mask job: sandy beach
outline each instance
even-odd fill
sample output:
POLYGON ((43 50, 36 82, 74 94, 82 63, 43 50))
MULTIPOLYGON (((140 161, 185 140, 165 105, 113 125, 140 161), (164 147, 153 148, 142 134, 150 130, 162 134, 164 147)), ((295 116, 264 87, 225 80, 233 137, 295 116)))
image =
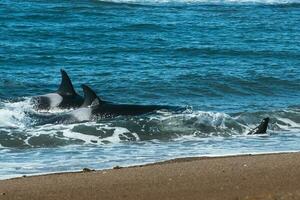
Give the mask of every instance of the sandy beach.
POLYGON ((0 181, 0 199, 21 199, 25 200, 46 199, 72 200, 81 199, 126 199, 130 200, 141 199, 202 199, 227 200, 259 199, 263 200, 296 199, 300 199, 300 153, 289 153, 285 154, 251 155, 210 158, 187 158, 177 159, 159 163, 125 168, 117 167, 114 169, 98 171, 66 173, 18 178, 0 181))

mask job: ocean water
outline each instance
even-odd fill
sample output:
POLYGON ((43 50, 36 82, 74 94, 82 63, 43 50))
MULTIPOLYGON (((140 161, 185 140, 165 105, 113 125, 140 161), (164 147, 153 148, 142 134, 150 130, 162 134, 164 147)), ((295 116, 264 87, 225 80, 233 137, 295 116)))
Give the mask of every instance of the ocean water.
MULTIPOLYGON (((146 163, 187 156, 217 156, 255 153, 300 151, 300 2, 296 0, 169 0, 55 1, 30 0, 28 1, 0 0, 0 179, 25 175, 80 170, 85 167, 97 169, 110 168, 117 165, 124 166, 146 163), (35 126, 38 114, 30 103, 30 97, 55 91, 59 84, 61 67, 68 72, 78 93, 82 94, 80 84, 89 84, 103 99, 117 103, 148 104, 179 106, 186 108, 182 113, 159 112, 141 116, 100 119, 86 123, 35 126), (267 135, 247 136, 247 132, 258 124, 265 117, 270 117, 271 121, 267 135)), ((51 114, 69 112, 66 110, 53 110, 51 114)))

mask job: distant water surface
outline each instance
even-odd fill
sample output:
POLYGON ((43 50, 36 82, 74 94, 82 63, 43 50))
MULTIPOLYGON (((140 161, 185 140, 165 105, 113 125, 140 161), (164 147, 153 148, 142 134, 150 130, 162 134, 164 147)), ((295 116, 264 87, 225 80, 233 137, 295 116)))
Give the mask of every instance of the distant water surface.
MULTIPOLYGON (((0 8, 0 179, 24 175, 77 170, 87 167, 99 169, 110 168, 116 165, 129 165, 145 163, 185 156, 206 156, 251 153, 300 151, 300 5, 298 1, 278 0, 166 0, 64 1, 42 1, 38 0, 24 1, 1 0, 0 8), (172 105, 187 108, 183 113, 169 113, 161 112, 145 116, 125 117, 106 119, 80 124, 34 126, 36 113, 29 102, 31 96, 48 93, 56 90, 60 81, 60 72, 61 67, 68 72, 78 92, 82 94, 80 85, 84 83, 92 87, 103 99, 119 103, 172 105), (263 117, 270 117, 269 134, 264 136, 246 136, 247 132, 258 124, 263 117)), ((68 111, 56 110, 53 114, 68 111)))

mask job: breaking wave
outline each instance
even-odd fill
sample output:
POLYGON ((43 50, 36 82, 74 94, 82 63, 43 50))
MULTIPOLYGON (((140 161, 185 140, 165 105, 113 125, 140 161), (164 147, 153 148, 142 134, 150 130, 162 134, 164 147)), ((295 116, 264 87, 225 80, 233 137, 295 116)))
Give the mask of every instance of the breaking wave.
POLYGON ((2 102, 0 110, 0 145, 3 147, 53 147, 78 144, 85 145, 101 145, 109 143, 119 143, 131 141, 154 141, 152 140, 167 141, 176 140, 187 137, 196 138, 219 136, 223 137, 247 135, 250 129, 255 127, 263 117, 271 117, 271 123, 269 126, 269 133, 274 134, 281 132, 299 132, 300 128, 300 110, 297 106, 285 109, 273 111, 263 111, 234 113, 228 114, 220 112, 209 112, 187 109, 181 113, 174 113, 161 111, 154 114, 131 117, 119 117, 111 119, 99 119, 96 121, 68 125, 62 124, 55 125, 51 124, 37 126, 33 125, 36 120, 42 120, 51 116, 57 112, 68 112, 66 111, 58 110, 51 113, 39 114, 34 111, 29 99, 23 101, 15 102, 2 102))

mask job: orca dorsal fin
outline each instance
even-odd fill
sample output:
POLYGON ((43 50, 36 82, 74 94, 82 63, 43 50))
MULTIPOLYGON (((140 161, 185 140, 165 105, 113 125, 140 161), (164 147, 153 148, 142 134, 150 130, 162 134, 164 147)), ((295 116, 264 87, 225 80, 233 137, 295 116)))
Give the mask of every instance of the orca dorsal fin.
POLYGON ((62 78, 61 83, 58 90, 57 91, 58 94, 72 96, 78 95, 77 94, 75 91, 71 81, 67 73, 62 69, 61 70, 61 74, 62 78))
POLYGON ((92 89, 86 85, 82 84, 82 88, 84 93, 84 102, 81 107, 95 106, 100 104, 102 101, 92 89))
POLYGON ((264 118, 259 125, 260 126, 258 126, 250 131, 248 134, 248 135, 255 134, 262 134, 266 133, 268 126, 268 125, 270 118, 268 117, 266 118, 264 118))

